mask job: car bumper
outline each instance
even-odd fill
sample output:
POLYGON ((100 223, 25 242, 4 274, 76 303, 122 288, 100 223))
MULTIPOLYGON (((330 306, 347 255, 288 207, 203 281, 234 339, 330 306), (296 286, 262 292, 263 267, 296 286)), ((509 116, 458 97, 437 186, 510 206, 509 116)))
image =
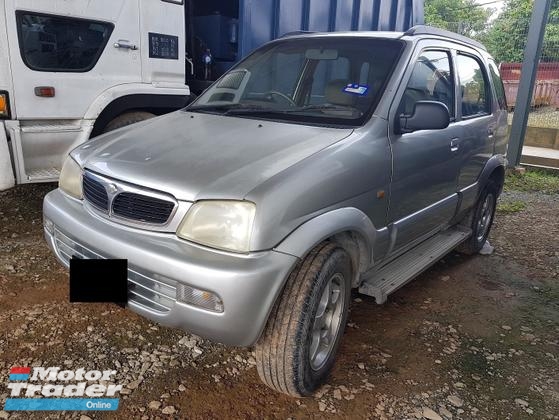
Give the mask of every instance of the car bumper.
POLYGON ((238 346, 251 346, 257 341, 264 328, 270 311, 297 259, 293 256, 274 251, 270 251, 241 255, 217 251, 186 242, 172 234, 143 231, 122 226, 90 214, 79 201, 69 198, 58 189, 46 195, 44 202, 45 234, 46 241, 61 263, 68 267, 71 255, 80 255, 86 258, 115 258, 128 260, 129 289, 139 290, 141 295, 129 295, 128 308, 151 320, 167 326, 179 328, 217 342, 238 346), (223 303, 223 312, 215 312, 178 301, 176 292, 185 285, 217 295, 223 303))

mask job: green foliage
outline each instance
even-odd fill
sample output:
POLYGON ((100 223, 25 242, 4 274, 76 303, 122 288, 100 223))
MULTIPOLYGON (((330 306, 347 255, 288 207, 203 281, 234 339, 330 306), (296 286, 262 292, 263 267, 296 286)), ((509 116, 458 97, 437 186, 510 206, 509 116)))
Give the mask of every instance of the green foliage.
MULTIPOLYGON (((524 50, 526 44, 534 0, 506 0, 503 11, 492 24, 483 41, 494 56, 498 62, 523 62, 524 50)), ((549 20, 546 24, 546 29, 542 51, 541 62, 559 61, 559 0, 554 0, 551 7, 549 20)))
MULTIPOLYGON (((426 24, 443 28, 474 38, 485 44, 490 52, 498 62, 522 62, 527 38, 534 0, 506 0, 502 11, 493 22, 489 23, 488 19, 492 11, 483 9, 472 0, 425 0, 425 16, 426 24)), ((546 30, 541 58, 541 62, 552 62, 559 61, 559 0, 553 0, 549 20, 546 24, 546 30)))
POLYGON ((497 206, 497 212, 507 214, 519 212, 525 209, 526 205, 526 203, 522 201, 502 201, 504 202, 500 202, 497 206))
POLYGON ((559 173, 555 171, 540 169, 531 169, 523 174, 512 173, 506 177, 505 190, 508 191, 542 192, 546 194, 559 194, 559 173))
POLYGON ((477 36, 485 30, 487 26, 487 21, 492 12, 477 6, 474 0, 425 0, 425 20, 426 24, 459 33, 463 35, 472 37, 477 36))
POLYGON ((503 10, 492 25, 483 41, 498 62, 522 62, 523 58, 523 53, 527 38, 527 34, 532 10, 532 0, 506 0, 503 10))

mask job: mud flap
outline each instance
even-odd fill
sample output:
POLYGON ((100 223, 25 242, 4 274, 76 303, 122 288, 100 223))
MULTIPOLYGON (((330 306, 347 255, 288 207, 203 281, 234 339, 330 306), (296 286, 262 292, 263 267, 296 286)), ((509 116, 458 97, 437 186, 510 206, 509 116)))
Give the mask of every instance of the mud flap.
POLYGON ((11 156, 9 150, 5 128, 3 123, 0 123, 0 191, 6 190, 13 187, 15 184, 15 180, 12 167, 11 160, 11 156))

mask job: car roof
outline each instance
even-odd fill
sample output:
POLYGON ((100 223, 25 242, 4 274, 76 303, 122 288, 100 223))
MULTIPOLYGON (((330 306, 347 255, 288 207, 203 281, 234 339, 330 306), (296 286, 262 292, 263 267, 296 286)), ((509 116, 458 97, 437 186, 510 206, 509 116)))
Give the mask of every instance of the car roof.
POLYGON ((340 37, 394 39, 401 39, 413 41, 420 39, 437 39, 455 42, 486 51, 485 46, 477 41, 456 33, 437 28, 424 25, 417 25, 404 32, 380 31, 355 31, 333 32, 310 32, 300 31, 287 33, 281 39, 289 38, 330 37, 340 37))

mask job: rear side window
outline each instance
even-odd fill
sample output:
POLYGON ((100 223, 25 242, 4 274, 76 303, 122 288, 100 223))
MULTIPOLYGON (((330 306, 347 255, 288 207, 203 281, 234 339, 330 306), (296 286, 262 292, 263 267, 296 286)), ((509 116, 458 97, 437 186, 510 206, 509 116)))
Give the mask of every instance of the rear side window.
POLYGON ((459 54, 456 61, 457 70, 460 82, 462 110, 462 117, 472 117, 490 114, 490 106, 487 79, 485 74, 479 61, 473 57, 459 54))
POLYGON ((498 104, 501 110, 507 110, 507 105, 505 91, 503 83, 497 66, 494 61, 490 59, 489 62, 489 67, 494 87, 496 92, 498 104))
POLYGON ((400 105, 399 112, 409 115, 413 113, 415 105, 418 101, 436 101, 444 103, 448 107, 451 118, 454 118, 454 87, 453 76, 448 52, 442 51, 423 51, 417 60, 400 105))
POLYGON ((33 70, 40 71, 63 72, 87 72, 94 67, 107 43, 114 26, 110 23, 73 18, 40 14, 18 11, 17 16, 18 33, 22 58, 26 65, 33 70))

